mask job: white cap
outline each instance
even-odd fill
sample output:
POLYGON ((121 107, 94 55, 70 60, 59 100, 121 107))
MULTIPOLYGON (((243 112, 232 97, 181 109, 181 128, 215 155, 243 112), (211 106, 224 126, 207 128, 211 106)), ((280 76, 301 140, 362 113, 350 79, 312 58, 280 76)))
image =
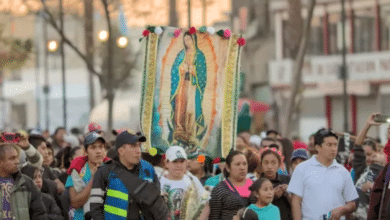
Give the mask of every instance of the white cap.
POLYGON ((185 151, 182 147, 178 146, 172 146, 170 147, 169 147, 165 154, 168 161, 172 162, 178 159, 187 159, 187 155, 185 151))
POLYGON ((64 141, 68 143, 71 147, 72 148, 79 146, 80 146, 80 143, 77 137, 73 135, 65 135, 64 137, 64 141))
POLYGON ((258 135, 252 135, 249 140, 249 143, 254 145, 256 146, 260 146, 261 144, 262 138, 258 135))

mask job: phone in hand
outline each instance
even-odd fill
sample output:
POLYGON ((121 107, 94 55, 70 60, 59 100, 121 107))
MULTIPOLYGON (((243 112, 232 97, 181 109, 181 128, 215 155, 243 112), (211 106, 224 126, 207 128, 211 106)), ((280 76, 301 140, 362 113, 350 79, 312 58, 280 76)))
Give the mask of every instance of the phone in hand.
POLYGON ((377 115, 375 116, 374 117, 374 121, 378 123, 390 123, 390 116, 384 115, 377 115))

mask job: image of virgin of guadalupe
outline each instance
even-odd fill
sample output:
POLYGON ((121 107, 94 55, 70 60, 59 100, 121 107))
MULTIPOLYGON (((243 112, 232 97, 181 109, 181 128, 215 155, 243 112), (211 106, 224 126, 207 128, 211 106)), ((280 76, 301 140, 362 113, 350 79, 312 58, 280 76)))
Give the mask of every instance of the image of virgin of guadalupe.
POLYGON ((207 80, 207 69, 205 55, 198 47, 196 34, 192 35, 186 32, 183 37, 184 49, 179 52, 173 64, 171 71, 171 88, 170 101, 172 109, 171 117, 172 127, 170 127, 170 142, 189 147, 191 149, 198 146, 200 141, 206 132, 205 120, 203 115, 202 106, 207 80))

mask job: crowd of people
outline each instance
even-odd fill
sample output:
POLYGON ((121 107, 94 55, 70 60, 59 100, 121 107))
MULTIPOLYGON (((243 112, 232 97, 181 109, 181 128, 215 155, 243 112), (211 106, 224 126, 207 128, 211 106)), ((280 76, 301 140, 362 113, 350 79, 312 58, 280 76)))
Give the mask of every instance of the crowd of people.
POLYGON ((159 150, 154 154, 142 151, 142 143, 148 140, 139 132, 134 132, 126 129, 114 131, 115 139, 110 141, 100 125, 92 122, 83 134, 74 129, 68 134, 64 128, 58 128, 52 136, 47 132, 32 130, 28 132, 2 133, 0 148, 0 180, 1 192, 0 219, 5 220, 66 220, 70 219, 81 220, 87 219, 100 220, 175 220, 182 219, 239 220, 260 219, 279 220, 368 219, 390 219, 390 171, 388 163, 390 152, 390 141, 383 147, 378 139, 367 137, 370 127, 380 125, 373 120, 376 114, 372 114, 358 135, 339 133, 324 128, 317 131, 310 136, 308 144, 302 143, 297 136, 291 140, 280 135, 277 131, 269 130, 262 135, 251 135, 248 131, 237 134, 236 148, 232 150, 226 158, 211 158, 202 149, 189 153, 181 146, 171 146, 164 152, 159 150))

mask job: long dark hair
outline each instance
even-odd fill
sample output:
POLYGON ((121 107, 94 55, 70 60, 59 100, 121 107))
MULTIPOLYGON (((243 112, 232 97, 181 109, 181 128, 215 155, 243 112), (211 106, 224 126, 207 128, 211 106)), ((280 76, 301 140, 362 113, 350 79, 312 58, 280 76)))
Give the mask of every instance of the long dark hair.
POLYGON ((256 180, 249 188, 250 191, 253 192, 258 192, 258 191, 262 186, 264 182, 269 181, 271 181, 267 178, 260 178, 256 180))
MULTIPOLYGON (((282 142, 281 143, 283 147, 283 152, 282 152, 285 158, 291 158, 292 154, 292 153, 294 149, 292 142, 287 138, 284 138, 278 141, 282 142)), ((285 160, 287 170, 290 170, 291 166, 291 161, 288 159, 285 160)))
POLYGON ((228 170, 227 171, 227 167, 231 168, 232 159, 233 161, 234 156, 239 155, 245 155, 242 152, 238 151, 231 151, 227 157, 226 160, 226 167, 224 169, 223 173, 225 178, 228 178, 230 174, 228 170))
POLYGON ((247 149, 244 153, 244 154, 246 157, 248 165, 248 173, 254 173, 257 169, 260 164, 260 157, 255 151, 251 149, 247 149))
POLYGON ((191 35, 189 32, 185 32, 185 34, 183 36, 183 42, 185 50, 189 49, 188 48, 186 45, 184 40, 186 36, 190 36, 194 43, 195 49, 194 47, 195 51, 198 47, 197 42, 197 38, 195 34, 191 35))

